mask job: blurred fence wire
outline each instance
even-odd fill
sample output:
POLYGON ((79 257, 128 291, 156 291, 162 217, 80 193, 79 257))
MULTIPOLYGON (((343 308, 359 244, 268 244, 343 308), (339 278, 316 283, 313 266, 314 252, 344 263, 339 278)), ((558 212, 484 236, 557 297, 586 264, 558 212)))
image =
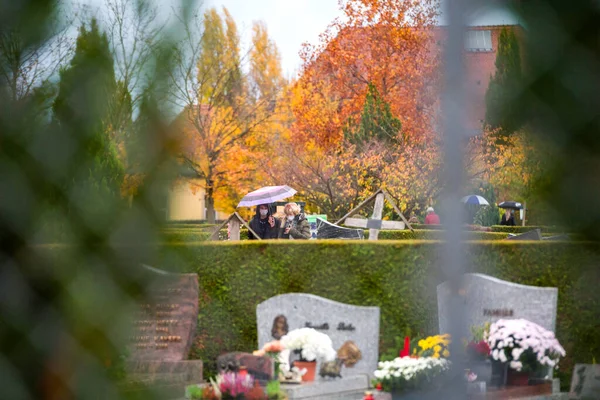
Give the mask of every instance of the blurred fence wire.
MULTIPOLYGON (((156 242, 160 234, 165 194, 175 175, 176 136, 169 129, 164 89, 172 75, 170 68, 179 33, 168 24, 156 34, 151 59, 146 60, 144 81, 151 83, 136 92, 135 106, 122 92, 112 67, 106 38, 94 31, 93 23, 85 26, 88 42, 75 43, 74 60, 63 63, 58 86, 56 73, 42 84, 36 77, 41 64, 63 60, 63 52, 41 59, 63 44, 56 18, 58 0, 0 0, 0 231, 0 399, 68 399, 127 398, 128 393, 120 383, 124 375, 122 358, 133 301, 143 295, 147 283, 135 265, 155 260, 157 248, 143 245, 156 242), (126 129, 130 138, 126 166, 116 156, 121 149, 108 142, 106 131, 119 138, 119 129, 126 129), (123 112, 132 125, 123 128, 123 112)), ((600 240, 600 7, 598 1, 526 0, 512 3, 526 30, 526 79, 517 101, 532 132, 548 145, 543 172, 538 178, 539 193, 558 220, 592 240, 600 240)), ((463 178, 461 148, 464 74, 460 56, 466 10, 489 2, 464 0, 449 2, 450 38, 446 52, 446 95, 444 103, 446 119, 446 193, 449 231, 444 248, 446 278, 458 280, 466 263, 461 240, 459 198, 463 178)), ((456 306, 455 331, 461 331, 461 308, 456 306)), ((465 398, 458 387, 451 398, 465 398)), ((194 9, 185 1, 184 17, 194 9)))

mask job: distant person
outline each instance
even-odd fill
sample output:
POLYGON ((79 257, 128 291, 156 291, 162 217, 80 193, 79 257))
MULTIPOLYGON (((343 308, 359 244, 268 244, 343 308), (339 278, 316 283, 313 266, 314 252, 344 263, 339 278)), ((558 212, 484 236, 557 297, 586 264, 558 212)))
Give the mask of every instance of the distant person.
POLYGON ((415 214, 416 213, 412 212, 409 220, 408 221, 409 224, 420 224, 420 222, 418 218, 415 214))
MULTIPOLYGON (((249 224, 250 228, 258 235, 260 239, 276 239, 277 237, 281 222, 272 215, 268 204, 262 204, 257 206, 255 215, 249 224)), ((254 235, 248 230, 248 240, 256 239, 254 235)))
POLYGON ((433 207, 428 207, 426 213, 427 211, 427 214, 425 220, 425 224, 432 225, 439 225, 440 223, 440 219, 438 215, 434 211, 433 207))
POLYGON ((500 225, 511 226, 515 226, 515 219, 512 210, 506 208, 505 212, 502 217, 500 225))
POLYGON ((310 239, 311 235, 310 230, 310 225, 304 214, 300 212, 300 206, 296 203, 287 203, 284 208, 285 219, 281 223, 278 237, 285 239, 310 239))

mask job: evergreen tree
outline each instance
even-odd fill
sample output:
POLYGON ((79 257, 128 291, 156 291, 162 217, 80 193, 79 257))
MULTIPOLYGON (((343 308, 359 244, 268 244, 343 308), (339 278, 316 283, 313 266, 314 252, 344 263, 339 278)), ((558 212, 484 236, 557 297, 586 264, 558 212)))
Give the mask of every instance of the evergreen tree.
POLYGON ((497 54, 495 63, 496 69, 494 76, 491 78, 485 98, 486 104, 486 109, 485 124, 492 129, 499 129, 500 136, 509 136, 519 128, 521 124, 521 108, 518 101, 522 83, 521 60, 519 44, 518 40, 513 30, 503 28, 499 35, 497 54))
POLYGON ((117 104, 119 98, 126 98, 116 81, 107 36, 99 30, 97 21, 92 19, 88 29, 84 24, 80 28, 75 53, 67 68, 63 69, 60 74, 59 91, 53 105, 53 132, 63 138, 69 138, 73 146, 61 186, 63 191, 69 193, 69 209, 96 208, 95 218, 88 223, 101 225, 108 224, 110 219, 106 214, 120 202, 120 191, 123 178, 123 168, 111 137, 111 133, 115 119, 122 119, 121 113, 122 105, 117 104))
POLYGON ((401 121, 392 114, 390 106, 380 95, 375 85, 369 83, 360 121, 356 126, 354 119, 350 119, 345 130, 345 137, 349 142, 360 146, 374 139, 377 140, 390 143, 397 143, 399 139, 398 136, 401 130, 401 121))

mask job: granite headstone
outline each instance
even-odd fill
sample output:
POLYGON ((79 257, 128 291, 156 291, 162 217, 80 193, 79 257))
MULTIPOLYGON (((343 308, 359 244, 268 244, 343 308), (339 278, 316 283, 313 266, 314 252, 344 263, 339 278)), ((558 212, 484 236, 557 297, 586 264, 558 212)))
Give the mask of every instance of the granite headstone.
POLYGON ((379 340, 380 312, 379 307, 368 307, 351 305, 337 302, 310 294, 292 293, 275 296, 257 305, 257 318, 259 349, 268 342, 279 338, 279 334, 275 333, 278 321, 282 321, 288 331, 305 327, 311 327, 331 337, 334 349, 338 350, 346 341, 353 341, 360 350, 362 357, 353 367, 342 369, 342 376, 365 374, 371 376, 377 367, 379 352, 378 344, 379 340))
POLYGON ((600 399, 600 364, 576 364, 573 371, 571 386, 569 395, 569 399, 584 400, 600 399))
POLYGON ((540 229, 537 229, 530 231, 517 235, 510 236, 505 240, 542 240, 541 230, 540 229))
MULTIPOLYGON (((481 326, 488 322, 493 322, 499 319, 526 319, 554 332, 556 324, 558 288, 528 286, 505 281, 489 276, 481 274, 464 274, 463 279, 463 285, 460 290, 459 294, 464 300, 466 308, 466 320, 467 326, 481 326)), ((451 319, 450 309, 451 287, 447 281, 437 286, 438 318, 440 333, 448 332, 451 319)))
POLYGON ((202 382, 202 360, 186 360, 194 339, 198 316, 198 276, 194 274, 174 274, 143 265, 143 273, 150 275, 149 285, 146 289, 146 300, 138 304, 135 316, 132 322, 132 333, 130 338, 128 368, 131 379, 141 381, 148 384, 173 385, 180 395, 184 384, 202 382))

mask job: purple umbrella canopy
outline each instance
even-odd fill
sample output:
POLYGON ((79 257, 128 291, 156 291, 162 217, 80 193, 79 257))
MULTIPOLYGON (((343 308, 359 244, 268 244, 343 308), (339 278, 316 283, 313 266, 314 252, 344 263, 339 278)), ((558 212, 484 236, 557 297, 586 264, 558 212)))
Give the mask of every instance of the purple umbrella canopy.
POLYGON ((250 207, 262 204, 269 204, 292 196, 298 192, 287 185, 282 186, 267 186, 246 194, 237 206, 238 207, 250 207))

